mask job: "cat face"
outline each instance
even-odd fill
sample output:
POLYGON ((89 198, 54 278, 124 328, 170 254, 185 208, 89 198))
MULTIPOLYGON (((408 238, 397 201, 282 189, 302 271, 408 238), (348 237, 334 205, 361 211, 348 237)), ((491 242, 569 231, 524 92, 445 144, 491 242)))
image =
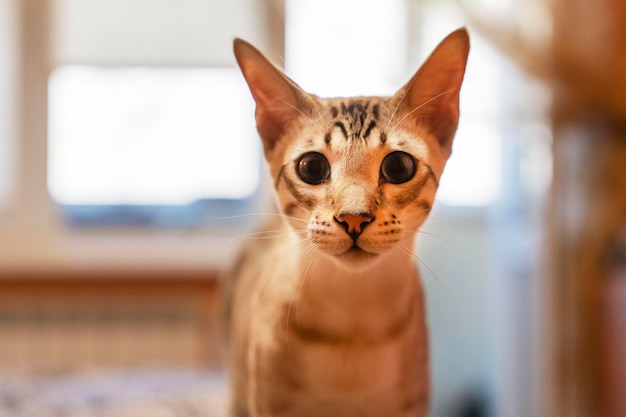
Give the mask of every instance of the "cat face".
POLYGON ((416 232, 430 211, 441 174, 451 151, 451 145, 458 121, 458 99, 469 48, 469 40, 465 30, 459 30, 446 38, 409 82, 392 97, 365 97, 342 99, 323 99, 304 92, 250 45, 240 40, 235 41, 235 54, 257 104, 256 113, 257 126, 274 181, 279 207, 298 236, 312 243, 316 249, 347 265, 373 261, 394 250, 409 251, 416 232))
POLYGON ((435 170, 440 171, 444 156, 432 155, 427 139, 417 139, 401 128, 393 129, 391 116, 393 109, 387 99, 372 99, 319 100, 319 109, 270 158, 280 207, 296 231, 304 229, 302 220, 308 222, 305 235, 323 252, 348 261, 370 259, 386 252, 400 242, 407 234, 412 235, 426 217, 431 206, 438 180, 435 170))

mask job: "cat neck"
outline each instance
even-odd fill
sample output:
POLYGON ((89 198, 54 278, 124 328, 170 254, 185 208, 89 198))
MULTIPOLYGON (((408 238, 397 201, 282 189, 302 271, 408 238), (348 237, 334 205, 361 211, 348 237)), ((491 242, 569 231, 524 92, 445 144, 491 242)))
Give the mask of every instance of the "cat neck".
MULTIPOLYGON (((294 258, 292 274, 284 274, 280 277, 276 276, 272 288, 277 289, 279 280, 288 290, 282 293, 286 313, 281 319, 297 324, 292 330, 301 336, 308 333, 301 329, 316 329, 309 334, 318 334, 320 338, 335 337, 342 340, 360 341, 365 340, 371 341, 384 340, 397 329, 408 326, 415 331, 422 328, 425 319, 423 309, 423 291, 412 253, 398 248, 392 250, 369 264, 356 267, 341 264, 327 255, 306 252, 294 258)), ((413 237, 407 236, 406 247, 412 249, 413 237)), ((280 328, 290 327, 280 320, 280 328)))

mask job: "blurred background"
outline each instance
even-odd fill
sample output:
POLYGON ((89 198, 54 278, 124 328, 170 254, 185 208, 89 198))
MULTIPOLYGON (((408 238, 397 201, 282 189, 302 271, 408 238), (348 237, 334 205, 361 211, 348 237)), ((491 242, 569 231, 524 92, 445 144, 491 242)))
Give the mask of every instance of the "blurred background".
POLYGON ((403 85, 442 38, 460 26, 468 27, 473 42, 461 99, 461 123, 431 217, 418 237, 418 253, 428 299, 433 383, 431 417, 626 417, 626 61, 626 7, 621 0, 383 0, 0 0, 0 416, 222 416, 226 396, 219 328, 219 273, 271 203, 271 192, 253 119, 254 104, 232 56, 232 39, 239 36, 257 45, 308 92, 323 96, 390 95, 403 85))

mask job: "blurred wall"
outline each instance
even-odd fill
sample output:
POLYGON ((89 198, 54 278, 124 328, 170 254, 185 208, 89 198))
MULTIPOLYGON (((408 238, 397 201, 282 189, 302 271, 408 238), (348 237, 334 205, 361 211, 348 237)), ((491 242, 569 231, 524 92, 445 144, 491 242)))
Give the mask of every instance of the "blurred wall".
POLYGON ((0 0, 0 62, 3 62, 0 66, 0 214, 8 203, 12 190, 11 178, 14 165, 14 153, 16 130, 16 108, 15 110, 17 67, 18 53, 17 20, 17 0, 0 0))
POLYGON ((493 254, 493 237, 490 233, 488 217, 483 214, 474 216, 460 213, 456 216, 446 216, 435 208, 429 220, 422 228, 425 233, 420 233, 416 252, 423 282, 427 292, 427 308, 431 349, 431 371, 433 376, 432 417, 464 416, 469 415, 484 416, 493 401, 492 395, 500 392, 493 385, 498 363, 494 354, 497 328, 493 313, 498 307, 493 298, 497 278, 490 258, 493 254), (475 407, 477 414, 466 414, 470 407, 475 407))
POLYGON ((264 1, 244 0, 189 0, 181 1, 159 0, 54 0, 51 11, 53 24, 52 65, 75 64, 112 65, 233 66, 231 43, 235 36, 251 40, 263 47, 268 43, 264 22, 267 11, 264 1))

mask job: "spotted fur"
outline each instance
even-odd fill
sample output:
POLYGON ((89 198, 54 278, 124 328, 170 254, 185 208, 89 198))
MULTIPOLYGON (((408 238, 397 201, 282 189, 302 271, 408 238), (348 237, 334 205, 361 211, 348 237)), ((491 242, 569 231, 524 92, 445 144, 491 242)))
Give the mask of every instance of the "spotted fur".
POLYGON ((446 38, 408 83, 391 97, 321 98, 304 92, 251 45, 238 39, 235 43, 235 55, 256 102, 256 122, 274 182, 277 203, 282 216, 266 225, 266 241, 248 243, 226 280, 233 395, 231 417, 358 417, 422 417, 427 413, 429 392, 427 336, 423 293, 413 253, 416 232, 429 214, 457 125, 459 92, 470 45, 466 31, 458 30, 446 38), (318 162, 312 181, 308 176, 302 157, 314 151, 318 162), (401 153, 410 157, 396 160, 388 172, 383 169, 388 157, 401 153), (407 176, 394 176, 394 168, 407 176))

